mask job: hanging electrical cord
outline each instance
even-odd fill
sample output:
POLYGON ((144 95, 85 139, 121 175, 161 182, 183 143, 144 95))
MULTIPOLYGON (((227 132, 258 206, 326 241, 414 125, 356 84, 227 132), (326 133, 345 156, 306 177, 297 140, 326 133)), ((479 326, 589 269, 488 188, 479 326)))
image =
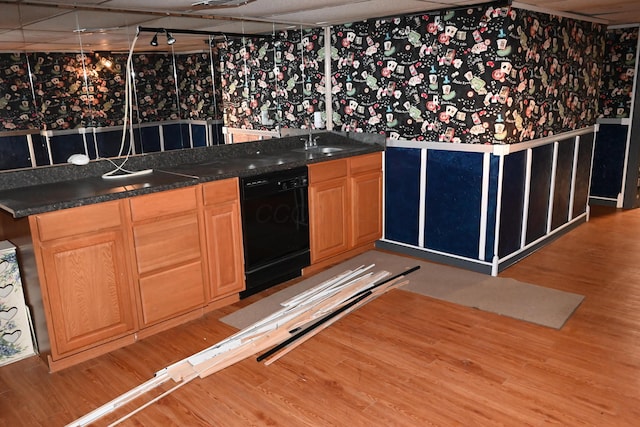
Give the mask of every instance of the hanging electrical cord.
MULTIPOLYGON (((273 55, 274 67, 273 71, 274 77, 275 96, 276 108, 276 112, 281 112, 281 96, 280 91, 278 85, 278 75, 280 64, 279 66, 278 53, 280 50, 281 42, 276 39, 275 23, 273 23, 272 32, 272 36, 274 41, 273 46, 273 55)), ((276 119, 277 123, 276 128, 279 132, 282 119, 281 121, 282 116, 277 114, 276 115, 276 119)))
POLYGON ((248 75, 247 77, 248 72, 247 59, 248 55, 246 41, 244 34, 245 33, 244 26, 244 22, 242 22, 242 31, 243 35, 242 40, 244 54, 243 55, 243 67, 244 81, 244 85, 245 89, 248 89, 248 75))
MULTIPOLYGON (((216 79, 215 66, 213 58, 213 49, 214 39, 212 35, 209 35, 209 44, 209 55, 211 76, 211 80, 213 100, 213 119, 217 121, 219 112, 218 111, 217 99, 215 81, 216 79)), ((219 145, 220 141, 218 139, 218 132, 215 132, 215 136, 213 135, 209 135, 215 139, 215 145, 219 145)), ((211 137, 210 141, 211 143, 211 137)))
POLYGON ((123 128, 120 149, 117 157, 122 156, 126 142, 127 131, 129 133, 130 143, 125 157, 120 165, 109 159, 105 159, 115 166, 115 169, 105 173, 102 176, 103 179, 117 179, 127 177, 144 175, 152 173, 154 169, 149 169, 138 171, 131 171, 123 168, 129 159, 131 151, 131 146, 134 142, 133 122, 132 120, 133 112, 132 91, 134 75, 133 74, 133 67, 132 60, 134 48, 138 38, 138 33, 133 40, 129 51, 125 68, 125 102, 123 128))

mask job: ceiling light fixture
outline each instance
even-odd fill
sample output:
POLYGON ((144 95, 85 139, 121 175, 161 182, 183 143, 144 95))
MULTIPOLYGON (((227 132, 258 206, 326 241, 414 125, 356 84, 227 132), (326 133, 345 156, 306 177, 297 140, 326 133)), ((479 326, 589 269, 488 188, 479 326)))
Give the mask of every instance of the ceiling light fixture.
POLYGON ((167 44, 169 45, 173 45, 176 41, 176 40, 172 35, 170 32, 165 30, 167 38, 167 44))
POLYGON ((192 3, 192 7, 211 8, 220 8, 235 7, 242 6, 248 3, 255 1, 256 0, 203 0, 192 3))
MULTIPOLYGON (((176 41, 172 34, 206 35, 209 36, 219 36, 224 37, 225 41, 229 37, 235 37, 239 38, 246 37, 246 34, 221 32, 217 32, 194 30, 180 29, 170 28, 172 29, 153 27, 147 27, 137 26, 137 35, 143 32, 147 32, 156 33, 152 41, 157 40, 157 34, 164 33, 167 35, 167 43, 172 44, 176 41)), ((276 39, 275 35, 258 34, 254 34, 250 37, 262 40, 274 40, 276 39)), ((157 45, 151 44, 155 46, 157 45)))
POLYGON ((158 34, 156 33, 150 42, 150 45, 156 47, 154 46, 158 46, 158 34))

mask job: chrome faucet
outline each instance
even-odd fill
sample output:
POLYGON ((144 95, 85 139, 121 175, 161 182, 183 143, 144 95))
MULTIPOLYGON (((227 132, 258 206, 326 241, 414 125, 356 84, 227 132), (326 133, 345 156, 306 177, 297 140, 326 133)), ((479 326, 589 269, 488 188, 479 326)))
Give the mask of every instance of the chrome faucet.
POLYGON ((309 131, 308 138, 301 140, 305 141, 305 145, 304 148, 307 149, 311 149, 317 147, 317 142, 318 136, 314 137, 312 133, 311 128, 309 128, 309 131))

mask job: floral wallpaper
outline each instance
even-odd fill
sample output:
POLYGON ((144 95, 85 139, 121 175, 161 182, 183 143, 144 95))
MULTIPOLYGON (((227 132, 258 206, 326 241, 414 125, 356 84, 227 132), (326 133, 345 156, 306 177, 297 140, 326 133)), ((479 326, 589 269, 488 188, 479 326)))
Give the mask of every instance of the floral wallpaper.
POLYGON ((222 75, 223 108, 225 116, 225 124, 231 127, 250 129, 272 129, 276 126, 301 128, 309 126, 313 121, 313 112, 324 111, 324 32, 320 29, 283 32, 278 34, 275 40, 256 38, 232 39, 221 45, 220 56, 222 75))
MULTIPOLYGON (((60 130, 94 126, 99 127, 121 125, 124 117, 125 85, 123 74, 127 55, 103 53, 84 54, 76 53, 31 53, 27 54, 0 54, 0 68, 5 72, 0 78, 0 88, 5 95, 0 100, 2 126, 4 130, 25 130, 29 129, 60 130), (31 69, 33 85, 28 77, 31 69)), ((221 98, 220 89, 213 92, 212 78, 220 72, 211 72, 211 62, 209 52, 176 55, 176 70, 172 55, 167 53, 141 54, 134 55, 133 64, 135 76, 134 122, 139 118, 141 122, 183 119, 207 119, 218 118, 216 101, 221 98)))
POLYGON ((600 99, 599 110, 601 118, 629 118, 631 109, 637 57, 639 27, 619 28, 608 30, 606 36, 606 45, 602 76, 600 86, 600 99))
MULTIPOLYGON (((324 28, 281 32, 274 39, 253 37, 224 39, 210 52, 177 55, 161 54, 134 54, 137 110, 134 119, 148 122, 175 119, 223 118, 226 126, 251 129, 302 128, 316 124, 319 112, 321 121, 332 120, 335 129, 383 134, 392 138, 478 144, 512 144, 594 124, 597 115, 598 93, 606 29, 602 25, 508 7, 481 7, 377 19, 332 27, 326 44, 324 28), (325 86, 330 87, 333 116, 326 118, 325 86), (325 76, 325 54, 331 58, 331 75, 325 76)), ((4 129, 60 129, 121 124, 124 100, 123 55, 42 53, 25 55, 0 54, 0 65, 5 71, 0 80, 5 96, 0 102, 4 129), (29 66, 33 74, 33 86, 29 86, 29 66)), ((631 72, 624 62, 631 54, 615 41, 609 41, 609 50, 616 50, 618 77, 631 72)), ((602 98, 606 112, 618 111, 625 89, 614 83, 610 98, 602 98)), ((619 36, 631 46, 638 32, 619 36)))
POLYGON ((334 110, 339 113, 335 124, 344 130, 383 133, 393 138, 448 142, 483 143, 495 142, 490 124, 499 120, 504 110, 504 99, 498 100, 498 96, 509 92, 509 84, 502 78, 496 78, 496 72, 509 65, 509 47, 504 33, 505 21, 511 19, 509 9, 478 8, 360 22, 335 28, 332 43, 337 51, 338 60, 333 75, 334 110))
POLYGON ((36 53, 29 55, 33 78, 36 111, 43 130, 62 130, 80 127, 117 125, 121 123, 124 100, 124 82, 121 78, 123 61, 113 63, 112 68, 105 66, 106 58, 78 53, 36 53))
MULTIPOLYGON (((332 106, 334 127, 343 130, 378 133, 394 138, 461 143, 504 144, 521 142, 595 124, 605 27, 601 25, 513 8, 479 7, 365 21, 332 27, 330 41, 332 106)), ((283 127, 301 127, 310 122, 313 111, 326 111, 323 104, 325 83, 323 33, 316 29, 298 37, 299 32, 283 33, 274 53, 277 62, 273 61, 269 44, 257 50, 254 42, 227 46, 223 82, 226 97, 227 126, 262 129, 267 128, 260 119, 259 110, 282 106, 283 116, 277 123, 283 127), (259 90, 252 83, 256 74, 261 76, 259 90), (273 69, 278 73, 275 82, 268 72, 273 69), (302 96, 298 90, 300 79, 304 79, 302 96)))
POLYGON ((29 67, 26 55, 18 53, 4 54, 0 56, 0 71, 0 92, 2 95, 0 98, 0 123, 1 127, 0 132, 5 131, 39 129, 40 126, 33 102, 34 98, 32 92, 32 88, 29 76, 29 67))
POLYGON ((605 28, 600 25, 511 8, 494 9, 490 7, 446 12, 441 14, 394 18, 336 27, 334 45, 339 51, 339 60, 333 76, 337 81, 334 100, 340 115, 338 125, 347 130, 384 133, 388 136, 430 141, 476 143, 516 143, 594 124, 602 55, 602 42, 605 28))
POLYGON ((512 55, 513 68, 506 78, 511 83, 512 99, 507 102, 508 108, 505 115, 507 142, 512 143, 544 137, 566 131, 586 127, 595 124, 598 108, 598 93, 604 49, 604 43, 606 27, 603 25, 518 9, 520 16, 510 29, 510 44, 513 50, 512 55))
POLYGON ((185 119, 204 120, 208 119, 219 118, 219 104, 221 97, 221 86, 219 80, 220 70, 215 68, 220 64, 210 59, 218 56, 217 51, 212 54, 206 53, 184 54, 176 56, 176 71, 178 83, 178 91, 180 99, 180 118, 185 119), (212 74, 212 66, 214 69, 212 74))

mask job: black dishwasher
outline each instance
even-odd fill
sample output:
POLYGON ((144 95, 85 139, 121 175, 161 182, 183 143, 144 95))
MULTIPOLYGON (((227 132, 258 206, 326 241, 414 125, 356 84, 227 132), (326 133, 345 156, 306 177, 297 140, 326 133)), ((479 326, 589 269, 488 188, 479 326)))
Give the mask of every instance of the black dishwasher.
POLYGON ((310 264, 308 206, 308 175, 306 166, 242 178, 240 182, 246 289, 239 296, 243 298, 282 282, 301 275, 301 270, 310 264))

